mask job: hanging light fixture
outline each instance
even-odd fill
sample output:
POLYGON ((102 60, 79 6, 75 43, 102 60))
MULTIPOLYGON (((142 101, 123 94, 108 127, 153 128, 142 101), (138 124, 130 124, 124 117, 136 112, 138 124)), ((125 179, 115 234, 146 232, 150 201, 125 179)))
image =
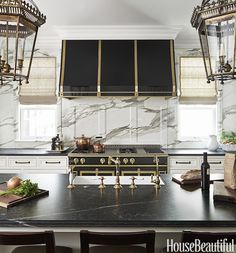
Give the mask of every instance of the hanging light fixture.
POLYGON ((208 83, 217 79, 221 81, 221 84, 223 84, 225 80, 234 79, 236 74, 235 67, 235 41, 236 39, 235 34, 236 0, 219 0, 217 1, 203 0, 201 6, 197 6, 194 10, 192 15, 191 22, 192 26, 196 28, 198 31, 204 62, 208 83))
POLYGON ((3 85, 12 81, 17 81, 20 85, 24 79, 28 83, 35 45, 37 37, 38 29, 41 25, 45 23, 46 17, 39 10, 35 3, 31 0, 26 1, 20 0, 0 0, 0 85, 3 85), (24 58, 26 56, 30 58, 26 67, 25 65, 24 58))

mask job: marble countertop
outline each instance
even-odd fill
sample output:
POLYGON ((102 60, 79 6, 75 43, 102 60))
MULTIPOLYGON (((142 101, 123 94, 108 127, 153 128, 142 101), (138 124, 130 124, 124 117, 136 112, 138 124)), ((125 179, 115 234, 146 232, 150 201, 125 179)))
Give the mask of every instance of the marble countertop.
POLYGON ((63 151, 53 151, 41 148, 0 148, 0 156, 38 156, 67 156, 68 154, 71 150, 70 148, 67 148, 63 151))
POLYGON ((197 156, 201 155, 205 152, 207 152, 208 155, 213 156, 215 155, 220 156, 224 156, 226 152, 224 150, 220 149, 219 149, 215 151, 210 151, 207 149, 192 149, 188 148, 184 149, 185 148, 181 149, 163 149, 168 155, 173 156, 182 156, 180 155, 189 156, 197 156))
MULTIPOLYGON (((95 153, 91 152, 87 153, 81 153, 71 154, 70 152, 75 148, 67 148, 63 151, 53 151, 41 148, 0 148, 0 156, 33 156, 37 155, 42 156, 66 156, 70 153, 69 157, 70 156, 77 156, 75 157, 82 156, 80 157, 93 156, 102 157, 105 155, 128 156, 132 157, 141 156, 152 156, 156 154, 155 152, 146 152, 144 148, 152 148, 156 146, 152 145, 143 145, 131 146, 136 148, 137 153, 119 153, 117 147, 111 146, 107 145, 109 146, 105 146, 105 153, 95 153)), ((163 153, 161 154, 164 156, 168 155, 173 156, 189 155, 194 156, 194 155, 198 156, 203 154, 203 152, 207 152, 211 156, 217 155, 221 156, 225 155, 225 151, 219 149, 214 152, 209 151, 206 149, 187 149, 181 148, 183 149, 162 149, 163 153)), ((127 147, 124 145, 123 146, 127 147)))
MULTIPOLYGON (((110 184, 103 191, 99 190, 97 185, 81 185, 71 190, 67 188, 68 182, 68 175, 42 175, 31 175, 19 175, 24 179, 30 178, 33 182, 37 182, 40 188, 49 190, 49 196, 36 199, 21 204, 8 209, 0 208, 0 223, 2 228, 6 227, 17 228, 33 228, 42 227, 46 228, 67 227, 76 227, 80 228, 85 227, 144 227, 211 227, 236 227, 236 207, 235 203, 223 202, 214 202, 212 197, 213 191, 212 184, 209 192, 203 192, 198 186, 185 188, 173 182, 170 175, 163 175, 161 176, 165 184, 158 190, 151 185, 143 185, 134 190, 129 189, 129 187, 124 185, 120 191, 115 190, 110 184)), ((7 180, 13 175, 0 174, 1 181, 7 180)))

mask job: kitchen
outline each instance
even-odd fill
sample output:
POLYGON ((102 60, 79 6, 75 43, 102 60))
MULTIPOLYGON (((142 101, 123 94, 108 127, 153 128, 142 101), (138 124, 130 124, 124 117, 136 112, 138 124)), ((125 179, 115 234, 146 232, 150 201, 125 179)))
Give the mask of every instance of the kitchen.
MULTIPOLYGON (((82 0, 70 6, 65 1, 37 2, 39 8, 48 18, 39 30, 28 84, 11 82, 0 87, 0 166, 2 181, 7 179, 8 174, 28 174, 37 182, 37 174, 46 174, 55 185, 54 189, 39 176, 38 182, 42 188, 50 190, 49 196, 57 196, 56 189, 60 192, 56 179, 62 174, 67 174, 62 184, 66 198, 73 198, 67 188, 69 170, 74 169, 81 176, 105 176, 104 185, 108 184, 107 176, 116 176, 117 168, 115 163, 108 164, 109 156, 119 159, 120 176, 145 176, 150 177, 159 171, 161 179, 171 184, 168 175, 173 174, 181 174, 191 169, 200 169, 203 158, 203 152, 207 151, 211 172, 223 174, 225 150, 230 150, 229 145, 223 144, 221 149, 209 142, 209 135, 217 135, 217 142, 228 141, 236 131, 235 102, 234 95, 236 91, 234 79, 207 83, 197 31, 191 25, 190 20, 195 6, 202 4, 198 1, 185 1, 183 6, 169 1, 145 4, 140 1, 104 1, 91 3, 82 0), (75 139, 87 141, 89 137, 92 144, 76 152, 75 139), (58 134, 63 148, 63 152, 52 147, 52 139, 58 134), (146 84, 156 82, 156 86, 146 84), (54 178, 49 174, 58 174, 54 178), (96 147, 98 152, 93 152, 96 147)), ((153 226, 162 233, 166 232, 180 234, 183 217, 177 215, 175 224, 173 215, 169 214, 170 224, 155 215, 155 206, 151 206, 153 218, 145 227, 153 226)), ((32 208, 32 214, 35 210, 30 204, 23 204, 1 212, 11 220, 24 219, 27 208, 32 208), (13 215, 15 209, 17 216, 13 215)), ((81 221, 74 227, 67 216, 61 225, 70 227, 68 235, 65 228, 57 230, 57 242, 62 236, 65 243, 68 236, 76 237, 80 226, 85 226, 81 221)), ((222 223, 217 220, 222 214, 216 212, 213 223, 209 226, 224 230, 222 223)), ((229 212, 228 226, 235 227, 235 216, 229 212)), ((132 229, 145 226, 139 221, 130 221, 132 229)), ((179 192, 179 185, 170 186, 172 192, 179 192)), ((82 198, 76 188, 71 190, 78 198, 82 198)), ((37 223, 26 221, 27 225, 43 227, 37 223)), ((166 187, 161 185, 160 200, 165 207, 161 194, 166 187)), ((202 220, 191 208, 195 220, 202 220)), ((37 200, 37 204, 48 202, 45 198, 37 200)), ((96 202, 98 190, 90 201, 96 202)), ((117 221, 119 229, 126 222, 117 221)), ((30 51, 26 51, 27 58, 24 64, 29 60, 30 51)), ((176 214, 180 213, 180 207, 176 204, 176 214)), ((12 225, 14 229, 21 230, 25 226, 20 227, 12 225)), ((53 210, 57 209, 62 212, 55 202, 53 210)), ((227 49, 220 47, 220 55, 227 49)), ((159 197, 150 195, 150 201, 159 197)), ((46 214, 38 210, 39 217, 46 214)), ((191 223, 186 224, 185 228, 191 228, 191 223)), ((213 202, 207 207, 212 210, 213 202)), ((52 227, 60 226, 52 222, 52 227)), ((95 223, 88 227, 98 227, 95 223)), ((94 220, 89 214, 87 219, 94 220)), ((192 226, 201 227, 200 223, 192 226)), ((79 249, 75 242, 74 249, 79 249)), ((194 197, 200 197, 194 192, 194 197)), ((207 224, 211 221, 201 221, 207 224)), ((113 227, 109 224, 103 227, 113 227)), ((42 204, 41 209, 47 205, 42 204)))

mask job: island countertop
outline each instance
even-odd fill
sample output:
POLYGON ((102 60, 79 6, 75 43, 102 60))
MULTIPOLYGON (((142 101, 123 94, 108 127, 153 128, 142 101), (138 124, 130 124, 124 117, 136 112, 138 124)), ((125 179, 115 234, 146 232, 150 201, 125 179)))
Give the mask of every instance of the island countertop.
MULTIPOLYGON (((49 228, 64 227, 152 227, 236 227, 236 203, 218 202, 214 203, 212 195, 212 184, 209 195, 207 192, 202 192, 200 188, 183 189, 177 184, 171 181, 171 175, 161 175, 165 185, 159 190, 155 189, 152 185, 146 186, 140 186, 136 189, 132 190, 125 186, 119 191, 115 190, 111 185, 102 191, 95 185, 87 186, 78 186, 72 190, 67 189, 68 181, 68 175, 55 174, 43 175, 31 175, 19 175, 24 179, 29 178, 34 182, 38 182, 39 188, 49 190, 49 196, 23 203, 8 209, 0 208, 0 221, 1 227, 13 227, 17 228, 28 227, 45 227, 49 228)), ((7 181, 12 175, 10 174, 0 174, 1 181, 7 181)))

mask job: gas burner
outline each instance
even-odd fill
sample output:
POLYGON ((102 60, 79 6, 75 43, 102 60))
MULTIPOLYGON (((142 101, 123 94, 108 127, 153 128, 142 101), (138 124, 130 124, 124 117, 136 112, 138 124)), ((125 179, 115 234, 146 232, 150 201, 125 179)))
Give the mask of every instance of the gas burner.
POLYGON ((81 150, 76 148, 76 149, 73 150, 72 153, 91 153, 91 150, 81 150))
POLYGON ((136 148, 119 148, 119 153, 137 153, 137 152, 136 148))

